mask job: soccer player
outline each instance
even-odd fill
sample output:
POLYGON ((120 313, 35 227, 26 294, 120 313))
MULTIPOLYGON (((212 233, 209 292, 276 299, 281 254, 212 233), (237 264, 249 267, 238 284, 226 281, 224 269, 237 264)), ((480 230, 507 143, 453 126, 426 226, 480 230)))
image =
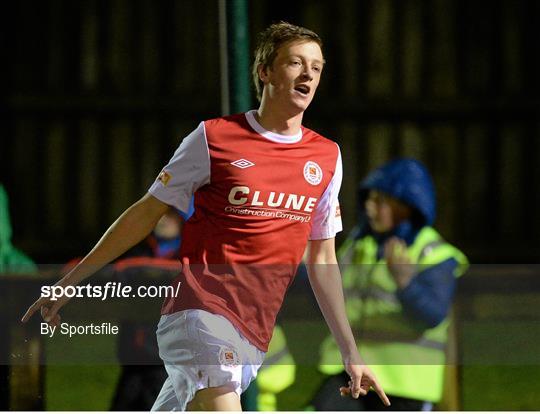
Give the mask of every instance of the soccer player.
MULTIPOLYGON (((75 285, 88 277, 91 271, 108 263, 146 236, 170 205, 185 212, 193 195, 196 213, 185 223, 180 256, 182 271, 174 283, 180 283, 180 296, 165 299, 157 333, 161 355, 169 375, 154 406, 153 410, 241 410, 239 395, 255 377, 269 343, 278 310, 309 240, 308 266, 310 281, 320 307, 340 350, 350 381, 337 392, 357 398, 372 387, 387 406, 389 401, 372 372, 361 360, 346 316, 340 275, 335 254, 335 234, 342 229, 337 198, 342 178, 341 158, 338 146, 333 142, 302 126, 302 118, 317 89, 324 66, 321 41, 317 33, 282 21, 272 25, 259 35, 253 67, 253 74, 260 105, 257 110, 202 122, 183 141, 145 196, 126 210, 76 268, 59 281, 58 285, 75 285)), ((27 320, 39 308, 46 322, 59 324, 58 310, 69 300, 64 297, 53 303, 42 297, 30 307, 23 320, 27 320)))

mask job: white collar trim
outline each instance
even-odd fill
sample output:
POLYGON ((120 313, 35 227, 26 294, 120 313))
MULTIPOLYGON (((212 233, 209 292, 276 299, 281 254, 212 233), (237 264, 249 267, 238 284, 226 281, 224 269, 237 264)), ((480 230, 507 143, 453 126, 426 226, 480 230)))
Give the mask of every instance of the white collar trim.
POLYGON ((255 114, 256 110, 252 110, 245 113, 246 120, 249 124, 257 133, 261 135, 265 138, 271 141, 282 143, 291 144, 299 142, 302 138, 303 133, 301 128, 297 134, 293 135, 283 135, 272 132, 265 129, 256 121, 255 114))

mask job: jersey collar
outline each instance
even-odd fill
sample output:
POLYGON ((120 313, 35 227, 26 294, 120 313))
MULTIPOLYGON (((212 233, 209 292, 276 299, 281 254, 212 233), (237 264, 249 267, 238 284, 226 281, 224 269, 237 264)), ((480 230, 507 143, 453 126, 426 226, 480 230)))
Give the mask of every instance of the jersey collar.
POLYGON ((249 124, 257 133, 261 135, 265 138, 271 141, 280 143, 291 144, 299 142, 302 138, 302 128, 298 133, 294 135, 283 135, 272 132, 265 129, 256 121, 255 114, 256 110, 252 110, 245 113, 246 120, 249 124))

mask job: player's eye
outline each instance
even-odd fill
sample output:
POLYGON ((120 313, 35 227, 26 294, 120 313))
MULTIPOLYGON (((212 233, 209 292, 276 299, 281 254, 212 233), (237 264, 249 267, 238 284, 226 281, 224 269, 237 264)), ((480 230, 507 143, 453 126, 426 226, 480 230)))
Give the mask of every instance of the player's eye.
POLYGON ((318 66, 314 66, 313 68, 312 66, 312 70, 319 73, 322 71, 322 67, 318 66))

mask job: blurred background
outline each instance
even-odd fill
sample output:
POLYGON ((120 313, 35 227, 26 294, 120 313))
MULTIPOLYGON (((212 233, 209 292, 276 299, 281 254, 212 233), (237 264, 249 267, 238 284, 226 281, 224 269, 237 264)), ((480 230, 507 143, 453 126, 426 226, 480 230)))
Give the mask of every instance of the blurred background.
MULTIPOLYGON (((535 190, 540 187, 540 66, 539 33, 540 3, 534 0, 463 1, 459 0, 249 1, 248 18, 251 48, 255 34, 272 22, 284 19, 317 31, 324 40, 327 64, 318 95, 305 116, 305 124, 336 140, 342 147, 345 172, 341 201, 346 231, 356 220, 356 185, 369 170, 396 155, 414 156, 425 162, 436 179, 439 207, 437 226, 449 240, 461 246, 475 262, 535 262, 540 244, 539 196, 535 190)), ((218 8, 215 0, 188 1, 96 0, 80 1, 21 1, 6 3, 2 19, 2 88, 4 96, 0 177, 10 197, 15 243, 37 261, 50 263, 72 257, 89 248, 121 211, 144 193, 181 140, 203 119, 220 116, 220 64, 218 8)))
MULTIPOLYGON (((537 263, 540 250, 539 190, 540 182, 540 2, 535 0, 397 0, 271 1, 248 1, 248 29, 251 52, 256 34, 272 22, 284 20, 310 28, 322 36, 327 64, 317 96, 303 119, 305 125, 340 143, 344 165, 344 179, 340 198, 345 230, 337 241, 341 241, 357 220, 356 187, 369 170, 396 156, 412 156, 424 162, 434 176, 437 191, 438 215, 435 225, 447 239, 465 252, 473 263, 537 263)), ((130 204, 142 196, 181 141, 201 120, 221 116, 219 13, 217 0, 134 0, 36 1, 23 0, 5 3, 0 21, 2 65, 0 71, 3 98, 0 149, 0 180, 9 195, 14 244, 39 263, 63 263, 88 251, 112 221, 130 204)), ((460 397, 465 409, 499 409, 501 404, 475 398, 483 387, 460 397)), ((524 406, 506 405, 503 409, 538 409, 537 400, 524 406)), ((528 299, 529 310, 540 304, 539 294, 528 299)), ((514 306, 488 303, 487 307, 514 306)), ((516 387, 515 399, 523 398, 516 387)), ((252 93, 252 108, 258 106, 252 93)))

